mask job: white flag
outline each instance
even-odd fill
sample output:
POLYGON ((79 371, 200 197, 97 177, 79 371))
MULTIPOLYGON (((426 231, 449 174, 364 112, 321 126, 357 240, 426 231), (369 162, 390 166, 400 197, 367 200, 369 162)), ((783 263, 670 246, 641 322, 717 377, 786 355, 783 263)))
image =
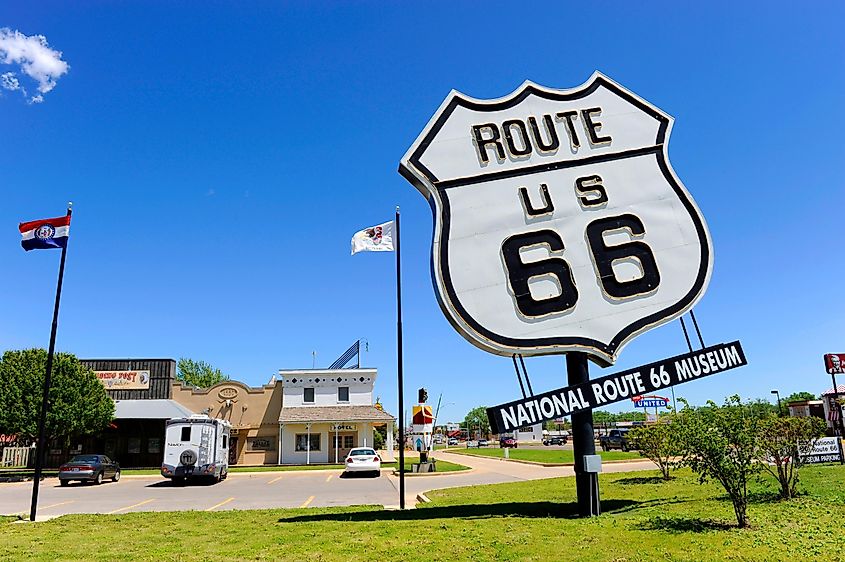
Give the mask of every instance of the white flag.
POLYGON ((351 241, 351 254, 353 255, 362 251, 394 251, 393 238, 393 220, 385 223, 362 230, 354 234, 351 241))

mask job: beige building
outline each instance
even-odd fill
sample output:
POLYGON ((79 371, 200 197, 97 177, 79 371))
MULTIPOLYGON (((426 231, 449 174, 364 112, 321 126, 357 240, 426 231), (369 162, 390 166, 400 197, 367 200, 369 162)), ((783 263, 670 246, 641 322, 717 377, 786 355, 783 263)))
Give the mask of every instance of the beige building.
POLYGON ((178 382, 173 384, 172 399, 194 413, 206 413, 213 418, 225 419, 232 424, 229 464, 257 465, 277 464, 279 455, 279 419, 282 406, 282 386, 281 381, 255 388, 247 386, 237 381, 225 381, 207 389, 199 389, 189 386, 185 386, 178 382))

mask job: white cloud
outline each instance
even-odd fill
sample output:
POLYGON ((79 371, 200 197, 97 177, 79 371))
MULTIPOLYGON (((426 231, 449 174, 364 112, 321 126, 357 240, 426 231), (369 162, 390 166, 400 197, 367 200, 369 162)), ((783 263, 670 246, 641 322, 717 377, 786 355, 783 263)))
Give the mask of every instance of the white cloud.
MULTIPOLYGON (((32 97, 29 103, 42 103, 43 95, 51 91, 56 85, 57 80, 69 71, 69 65, 61 59, 62 53, 49 47, 46 37, 39 35, 28 36, 17 30, 13 31, 8 28, 0 28, 0 63, 10 65, 18 65, 21 72, 34 80, 37 84, 38 95, 32 97)), ((4 88, 9 89, 20 89, 25 93, 14 73, 6 72, 0 79, 4 88), (17 87, 13 88, 6 88, 7 78, 17 87)))
POLYGON ((13 72, 6 72, 0 76, 0 84, 4 89, 14 91, 20 88, 19 80, 18 80, 13 72))

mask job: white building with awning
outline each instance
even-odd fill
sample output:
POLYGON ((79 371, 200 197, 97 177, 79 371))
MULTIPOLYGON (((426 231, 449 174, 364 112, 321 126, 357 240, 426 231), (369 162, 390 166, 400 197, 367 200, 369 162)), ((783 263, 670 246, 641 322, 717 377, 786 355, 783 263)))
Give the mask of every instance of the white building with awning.
POLYGON ((283 387, 283 400, 279 418, 279 464, 316 464, 342 462, 349 450, 355 447, 374 446, 374 431, 381 426, 386 427, 385 452, 385 461, 394 461, 393 438, 394 417, 376 406, 373 401, 373 388, 377 375, 376 369, 355 369, 307 370, 280 370, 279 374, 283 387))

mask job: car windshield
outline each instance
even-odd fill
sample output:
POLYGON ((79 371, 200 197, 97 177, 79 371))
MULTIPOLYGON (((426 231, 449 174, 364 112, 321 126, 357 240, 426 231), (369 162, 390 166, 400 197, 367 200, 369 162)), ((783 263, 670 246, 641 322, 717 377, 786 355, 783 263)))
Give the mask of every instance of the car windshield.
POLYGON ((95 455, 77 455, 72 458, 70 462, 75 463, 95 463, 99 461, 98 457, 95 455))
POLYGON ((355 449, 349 452, 349 456, 375 456, 376 454, 373 449, 355 449))

